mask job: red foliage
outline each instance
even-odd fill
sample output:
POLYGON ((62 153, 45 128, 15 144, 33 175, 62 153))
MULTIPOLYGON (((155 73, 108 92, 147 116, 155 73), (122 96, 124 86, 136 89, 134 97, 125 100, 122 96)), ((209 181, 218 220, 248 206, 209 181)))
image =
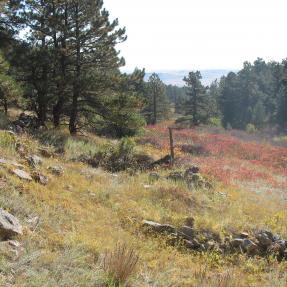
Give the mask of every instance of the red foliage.
MULTIPOLYGON (((204 174, 211 176, 227 184, 233 184, 239 181, 251 182, 263 181, 267 184, 277 188, 287 188, 287 148, 273 146, 267 143, 249 142, 243 141, 236 137, 226 134, 211 134, 203 130, 195 129, 185 129, 183 130, 174 130, 174 139, 177 149, 178 164, 186 165, 190 165, 191 163, 198 164, 204 174), (197 155, 184 154, 180 153, 180 147, 185 144, 192 144, 201 145, 207 153, 201 156, 197 155), (283 177, 279 182, 278 176, 283 177)), ((168 152, 169 148, 169 143, 167 125, 162 124, 160 125, 152 126, 148 128, 150 132, 147 141, 155 143, 162 150, 168 152)))

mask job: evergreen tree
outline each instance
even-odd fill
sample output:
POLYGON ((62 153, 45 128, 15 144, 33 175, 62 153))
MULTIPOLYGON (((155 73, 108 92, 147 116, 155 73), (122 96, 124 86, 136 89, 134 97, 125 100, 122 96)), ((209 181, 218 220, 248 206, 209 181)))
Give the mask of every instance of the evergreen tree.
POLYGON ((157 73, 153 73, 150 77, 146 87, 145 95, 147 104, 143 112, 148 124, 156 124, 163 119, 167 119, 170 115, 170 104, 166 94, 166 90, 164 84, 160 79, 157 73))
POLYGON ((185 105, 186 111, 186 115, 192 115, 192 121, 193 125, 198 125, 207 121, 208 115, 208 100, 206 92, 206 87, 202 86, 201 79, 202 77, 200 71, 190 72, 187 77, 183 79, 186 84, 187 101, 185 105))

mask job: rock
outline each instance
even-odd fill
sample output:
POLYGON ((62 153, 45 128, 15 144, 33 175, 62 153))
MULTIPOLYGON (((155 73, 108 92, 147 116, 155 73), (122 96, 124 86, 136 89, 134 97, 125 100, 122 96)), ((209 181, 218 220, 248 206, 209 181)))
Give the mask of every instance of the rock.
POLYGON ((14 260, 18 259, 21 254, 23 251, 23 249, 21 245, 18 241, 12 240, 8 240, 10 241, 6 241, 0 242, 0 253, 3 257, 3 255, 8 258, 14 260))
POLYGON ((153 158, 147 154, 143 153, 137 153, 134 155, 134 159, 138 168, 141 170, 145 170, 149 168, 153 163, 154 162, 154 158, 153 158))
POLYGON ((258 241, 260 245, 261 246, 267 248, 272 245, 273 239, 273 234, 271 232, 265 231, 260 231, 260 232, 256 234, 256 238, 258 241))
POLYGON ((189 168, 185 171, 185 172, 184 176, 187 177, 191 176, 191 175, 199 173, 200 170, 198 166, 193 166, 189 168))
POLYGON ((150 173, 149 176, 149 181, 154 182, 159 180, 160 179, 160 175, 158 173, 152 172, 154 173, 150 173))
POLYGON ((25 167, 22 165, 17 163, 17 162, 9 160, 2 158, 0 158, 0 164, 7 165, 11 165, 16 167, 20 169, 22 169, 25 167))
POLYGON ((35 230, 38 225, 40 221, 40 220, 39 216, 37 216, 29 215, 27 219, 26 220, 27 224, 28 223, 30 229, 35 230))
POLYGON ((62 175, 64 171, 62 167, 60 166, 52 166, 48 168, 52 173, 53 174, 57 176, 61 176, 62 175))
POLYGON ((176 228, 174 226, 167 224, 161 224, 156 222, 144 220, 143 222, 143 226, 153 231, 160 233, 167 233, 169 234, 176 233, 176 228))
POLYGON ((43 161, 39 156, 35 155, 30 155, 27 159, 28 162, 31 167, 35 168, 40 165, 41 165, 43 161))
POLYGON ((51 158, 53 155, 53 153, 46 148, 38 148, 39 153, 40 151, 41 156, 45 157, 46 158, 51 158))
POLYGON ((34 172, 32 176, 35 181, 43 185, 47 185, 49 181, 48 177, 38 172, 34 172))
POLYGON ((198 240, 197 239, 193 239, 191 240, 184 240, 184 244, 186 248, 194 250, 200 249, 202 247, 198 240))
POLYGON ((247 239, 243 239, 243 241, 241 245, 242 249, 248 253, 249 254, 253 254, 257 253, 258 249, 257 243, 256 245, 252 240, 245 238, 247 239))
POLYGON ((239 237, 244 239, 249 237, 249 234, 246 232, 241 232, 239 235, 239 237))
POLYGON ((269 247, 269 252, 276 253, 277 253, 282 256, 283 255, 286 248, 287 248, 287 244, 285 240, 279 240, 275 242, 269 247))
POLYGON ((217 245, 217 241, 216 243, 214 240, 210 240, 203 245, 205 245, 205 249, 208 250, 212 250, 216 249, 217 245))
POLYGON ((187 226, 193 228, 194 226, 195 219, 192 217, 187 217, 184 222, 185 222, 185 226, 187 226))
POLYGON ((243 243, 243 239, 241 238, 236 238, 230 241, 230 243, 231 247, 236 248, 240 247, 242 244, 243 243))
POLYGON ((159 160, 153 162, 153 163, 149 166, 154 167, 158 165, 169 165, 171 162, 171 157, 170 155, 166 155, 166 156, 162 158, 159 160))
POLYGON ((178 172, 174 172, 170 173, 167 177, 168 180, 179 181, 183 181, 184 179, 184 177, 182 173, 178 172))
POLYGON ((19 169, 16 169, 11 171, 20 178, 24 180, 31 181, 32 181, 32 178, 29 173, 28 173, 24 171, 19 169))
POLYGON ((25 157, 27 153, 27 149, 26 146, 19 142, 17 143, 16 144, 16 150, 20 156, 25 157))
POLYGON ((182 227, 178 229, 178 235, 186 239, 190 239, 194 237, 195 235, 195 230, 192 228, 188 226, 182 226, 182 227))
POLYGON ((0 209, 0 237, 4 239, 10 239, 15 236, 20 235, 22 235, 23 231, 22 232, 22 227, 19 222, 17 218, 12 215, 1 208, 0 209))

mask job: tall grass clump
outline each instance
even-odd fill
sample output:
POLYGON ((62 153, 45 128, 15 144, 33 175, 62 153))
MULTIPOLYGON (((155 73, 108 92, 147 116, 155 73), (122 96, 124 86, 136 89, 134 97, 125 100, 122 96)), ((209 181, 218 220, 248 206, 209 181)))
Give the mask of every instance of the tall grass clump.
POLYGON ((112 287, 126 286, 127 283, 130 277, 135 274, 136 267, 138 262, 139 258, 134 249, 130 248, 124 244, 117 244, 114 250, 110 252, 106 252, 103 257, 102 262, 102 267, 105 272, 107 276, 107 286, 112 287))

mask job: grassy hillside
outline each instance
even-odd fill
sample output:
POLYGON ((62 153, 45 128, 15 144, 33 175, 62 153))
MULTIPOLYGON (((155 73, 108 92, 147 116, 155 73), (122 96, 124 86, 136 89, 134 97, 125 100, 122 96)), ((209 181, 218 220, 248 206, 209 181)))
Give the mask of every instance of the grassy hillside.
MULTIPOLYGON (((0 157, 12 160, 23 165, 23 169, 31 174, 35 171, 29 166, 25 157, 35 153, 44 159, 37 171, 49 178, 47 186, 32 181, 24 181, 13 174, 14 164, 0 164, 0 206, 18 218, 24 227, 24 234, 17 239, 21 245, 17 253, 7 254, 1 251, 0 264, 0 286, 50 286, 84 286, 115 286, 102 270, 101 260, 106 252, 112 251, 119 242, 136 251, 139 257, 136 271, 129 279, 128 286, 209 286, 213 287, 242 286, 287 286, 286 261, 279 262, 274 256, 249 256, 239 252, 227 254, 191 251, 181 246, 171 246, 165 236, 145 232, 142 226, 142 220, 149 220, 181 226, 186 218, 192 216, 195 220, 195 228, 218 233, 222 238, 237 232, 252 232, 256 229, 269 229, 287 239, 287 176, 287 148, 277 147, 262 143, 241 140, 228 134, 216 134, 204 129, 175 131, 176 161, 174 168, 160 167, 153 170, 160 175, 159 181, 151 181, 148 171, 136 171, 132 169, 116 173, 107 172, 104 167, 94 168, 87 164, 86 158, 106 149, 108 145, 118 145, 117 141, 91 136, 70 138, 64 131, 49 131, 32 136, 27 134, 13 135, 4 130, 0 131, 0 157), (167 180, 166 176, 172 171, 182 171, 194 164, 199 166, 203 176, 213 187, 209 189, 197 188, 190 189, 184 182, 167 180), (50 167, 60 166, 64 173, 56 176, 50 167), (40 152, 43 147, 54 156, 44 158, 40 152)), ((168 153, 167 123, 146 129, 145 134, 135 139, 137 151, 151 156, 156 160, 168 153)))

